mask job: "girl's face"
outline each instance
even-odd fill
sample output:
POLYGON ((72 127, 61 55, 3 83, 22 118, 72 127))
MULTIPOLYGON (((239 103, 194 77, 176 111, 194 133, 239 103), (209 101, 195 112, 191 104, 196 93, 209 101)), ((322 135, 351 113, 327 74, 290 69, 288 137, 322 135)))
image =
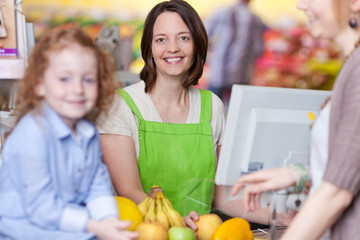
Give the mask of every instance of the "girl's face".
POLYGON ((71 129, 74 129, 75 122, 88 114, 94 107, 96 103, 98 95, 97 62, 94 52, 90 49, 86 48, 74 43, 69 43, 66 47, 59 51, 53 51, 49 53, 48 58, 49 64, 47 69, 45 70, 43 78, 41 82, 36 88, 37 93, 54 109, 71 129))
POLYGON ((343 29, 341 29, 337 20, 335 13, 333 4, 333 0, 298 0, 297 8, 304 11, 307 16, 308 17, 312 35, 317 38, 323 38, 336 39, 343 29))
POLYGON ((191 34, 187 26, 179 15, 174 12, 164 12, 157 17, 153 29, 152 49, 152 53, 156 66, 158 77, 184 77, 187 73, 193 62, 194 48, 191 34))

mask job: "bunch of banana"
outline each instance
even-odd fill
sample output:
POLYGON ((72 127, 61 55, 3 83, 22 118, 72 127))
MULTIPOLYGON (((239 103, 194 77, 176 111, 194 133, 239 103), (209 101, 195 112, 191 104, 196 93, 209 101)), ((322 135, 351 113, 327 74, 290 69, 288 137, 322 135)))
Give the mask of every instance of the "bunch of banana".
POLYGON ((184 221, 180 214, 173 208, 171 203, 164 195, 160 187, 155 185, 149 192, 149 193, 146 197, 138 206, 141 212, 143 213, 145 222, 152 222, 150 223, 156 222, 162 224, 167 230, 173 226, 180 226, 185 227, 184 221))

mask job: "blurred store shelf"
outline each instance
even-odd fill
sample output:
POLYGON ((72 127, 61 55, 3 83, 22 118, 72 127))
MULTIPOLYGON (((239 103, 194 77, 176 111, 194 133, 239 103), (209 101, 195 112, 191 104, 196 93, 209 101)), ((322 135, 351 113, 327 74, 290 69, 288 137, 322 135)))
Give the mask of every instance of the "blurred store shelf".
POLYGON ((24 59, 0 59, 0 80, 15 79, 19 79, 23 77, 25 67, 25 63, 24 59))

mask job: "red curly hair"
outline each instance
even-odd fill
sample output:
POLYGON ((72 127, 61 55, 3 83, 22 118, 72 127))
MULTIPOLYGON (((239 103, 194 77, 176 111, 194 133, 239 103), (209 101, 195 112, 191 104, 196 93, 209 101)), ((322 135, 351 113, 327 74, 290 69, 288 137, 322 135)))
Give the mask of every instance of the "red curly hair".
POLYGON ((28 66, 22 79, 19 84, 19 88, 16 100, 15 111, 17 118, 16 123, 18 123, 25 114, 38 107, 42 99, 42 98, 38 96, 35 89, 42 79, 45 71, 49 64, 49 53, 62 50, 70 43, 75 43, 90 49, 94 52, 97 59, 98 76, 98 86, 99 92, 97 101, 94 108, 85 118, 96 124, 98 116, 102 113, 107 114, 112 103, 116 87, 114 77, 115 66, 110 54, 104 52, 97 47, 92 39, 83 31, 78 27, 69 28, 64 26, 60 26, 51 30, 38 41, 34 47, 30 56, 28 66))

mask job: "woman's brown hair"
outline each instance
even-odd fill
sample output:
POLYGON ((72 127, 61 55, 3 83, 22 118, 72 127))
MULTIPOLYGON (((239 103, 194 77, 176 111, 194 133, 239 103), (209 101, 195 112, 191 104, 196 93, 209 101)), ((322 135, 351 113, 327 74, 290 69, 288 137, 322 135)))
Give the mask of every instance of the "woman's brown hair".
POLYGON ((141 43, 141 47, 142 57, 145 61, 145 65, 140 74, 140 79, 144 80, 145 84, 145 92, 149 92, 151 90, 155 83, 157 75, 155 62, 152 58, 152 51, 151 49, 153 37, 153 27, 158 16, 166 11, 178 13, 189 29, 190 33, 191 33, 194 45, 194 54, 192 66, 190 67, 187 78, 183 80, 182 86, 186 88, 192 85, 197 85, 199 80, 202 75, 207 53, 208 43, 208 37, 204 26, 197 12, 186 2, 182 0, 172 0, 158 3, 149 13, 146 18, 141 43))
POLYGON ((78 27, 69 28, 64 26, 58 26, 50 31, 38 40, 29 58, 28 66, 26 69, 23 77, 19 83, 19 89, 17 94, 15 107, 16 123, 18 123, 25 114, 38 107, 42 99, 42 98, 37 95, 35 88, 42 80, 44 74, 49 64, 49 52, 59 51, 67 47, 68 44, 76 43, 83 47, 91 49, 94 53, 97 60, 98 76, 98 98, 94 108, 85 118, 95 123, 100 113, 103 112, 107 114, 113 99, 115 86, 114 77, 114 64, 109 55, 100 50, 89 36, 78 27))

